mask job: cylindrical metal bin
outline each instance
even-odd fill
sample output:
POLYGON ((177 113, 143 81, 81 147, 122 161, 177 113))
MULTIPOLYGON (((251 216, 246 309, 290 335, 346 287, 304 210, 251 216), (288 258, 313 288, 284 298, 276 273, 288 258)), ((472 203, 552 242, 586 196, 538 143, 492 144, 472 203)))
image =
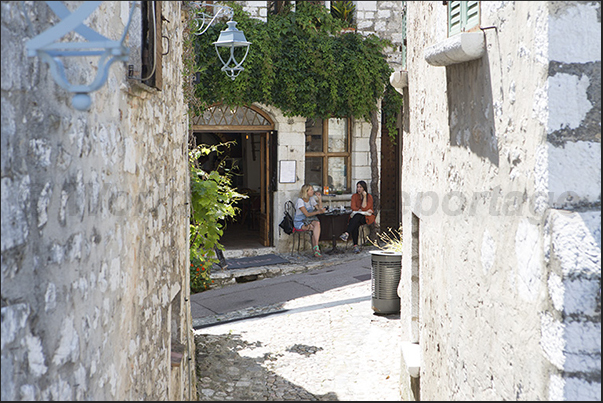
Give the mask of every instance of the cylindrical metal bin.
POLYGON ((380 251, 370 251, 372 264, 371 272, 372 286, 372 309, 378 314, 388 314, 400 312, 400 298, 397 294, 397 290, 401 275, 401 269, 402 253, 378 250, 380 251))

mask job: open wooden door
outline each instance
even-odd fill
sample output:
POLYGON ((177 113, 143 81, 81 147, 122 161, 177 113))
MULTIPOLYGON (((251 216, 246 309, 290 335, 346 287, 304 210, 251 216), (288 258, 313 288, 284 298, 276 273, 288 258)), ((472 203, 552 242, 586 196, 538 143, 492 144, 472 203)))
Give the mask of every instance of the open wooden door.
MULTIPOLYGON (((253 205, 253 212, 256 213, 259 208, 258 221, 253 221, 257 216, 253 216, 251 225, 253 234, 249 236, 259 243, 264 246, 273 246, 273 195, 276 190, 276 183, 277 135, 274 129, 274 123, 268 114, 256 106, 241 106, 233 107, 223 104, 216 104, 209 107, 201 114, 191 119, 193 133, 197 136, 210 133, 218 136, 221 142, 226 142, 236 136, 240 136, 240 143, 250 139, 248 147, 253 151, 249 154, 241 150, 241 156, 234 156, 233 160, 239 159, 246 169, 242 180, 246 181, 250 175, 254 180, 245 182, 245 187, 249 187, 247 182, 253 182, 252 190, 259 193, 260 206, 253 205), (261 161, 256 161, 257 150, 261 161), (259 148, 256 141, 259 136, 259 148), (258 188, 258 175, 260 183, 258 188)), ((237 190, 244 186, 237 185, 237 190)), ((200 139, 197 144, 204 143, 200 139)), ((243 228, 245 229, 245 222, 243 222, 243 228)), ((241 232, 236 235, 241 236, 241 232)))
POLYGON ((260 233, 260 243, 264 246, 271 246, 271 235, 272 211, 271 184, 270 182, 273 162, 271 156, 271 136, 270 132, 261 133, 261 174, 261 186, 260 217, 259 221, 260 233))

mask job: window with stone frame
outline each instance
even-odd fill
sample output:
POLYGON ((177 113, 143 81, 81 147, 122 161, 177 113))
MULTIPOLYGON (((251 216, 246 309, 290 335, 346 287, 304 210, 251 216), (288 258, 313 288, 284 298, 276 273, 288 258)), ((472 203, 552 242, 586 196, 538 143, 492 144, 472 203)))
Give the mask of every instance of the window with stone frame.
POLYGON ((349 118, 333 118, 329 119, 306 119, 305 142, 305 183, 323 189, 326 185, 333 192, 349 193, 351 188, 350 168, 351 164, 351 122, 349 118))

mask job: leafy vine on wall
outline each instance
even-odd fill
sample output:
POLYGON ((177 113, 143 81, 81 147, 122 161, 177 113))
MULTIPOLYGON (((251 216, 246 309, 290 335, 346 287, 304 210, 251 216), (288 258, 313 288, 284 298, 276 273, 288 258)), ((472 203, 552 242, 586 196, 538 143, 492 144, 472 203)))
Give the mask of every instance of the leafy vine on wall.
POLYGON ((194 113, 201 113, 203 109, 215 103, 225 103, 229 105, 249 105, 256 102, 277 107, 287 116, 300 116, 310 118, 353 117, 370 121, 371 112, 377 110, 377 101, 384 96, 384 89, 389 85, 389 77, 392 71, 383 52, 386 46, 391 46, 391 42, 373 35, 365 37, 356 33, 341 33, 345 23, 333 17, 325 7, 307 2, 298 2, 296 11, 268 16, 267 23, 250 17, 239 4, 233 3, 234 19, 252 45, 243 66, 245 70, 233 81, 220 70, 222 66, 212 44, 227 25, 223 22, 216 24, 194 40, 194 50, 197 57, 196 68, 201 80, 195 87, 195 95, 199 102, 194 113))

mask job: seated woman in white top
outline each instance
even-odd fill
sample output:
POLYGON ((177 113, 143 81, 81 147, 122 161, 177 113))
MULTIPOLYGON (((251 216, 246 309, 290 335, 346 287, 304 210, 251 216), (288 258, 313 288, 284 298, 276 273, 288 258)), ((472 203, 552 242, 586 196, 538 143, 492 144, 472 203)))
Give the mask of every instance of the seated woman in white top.
POLYGON ((307 184, 302 186, 299 195, 299 197, 295 205, 296 209, 294 220, 294 227, 298 230, 313 230, 312 241, 313 252, 315 257, 322 257, 318 243, 320 235, 320 222, 318 219, 317 215, 326 212, 322 205, 322 196, 319 192, 315 192, 313 186, 307 184))

